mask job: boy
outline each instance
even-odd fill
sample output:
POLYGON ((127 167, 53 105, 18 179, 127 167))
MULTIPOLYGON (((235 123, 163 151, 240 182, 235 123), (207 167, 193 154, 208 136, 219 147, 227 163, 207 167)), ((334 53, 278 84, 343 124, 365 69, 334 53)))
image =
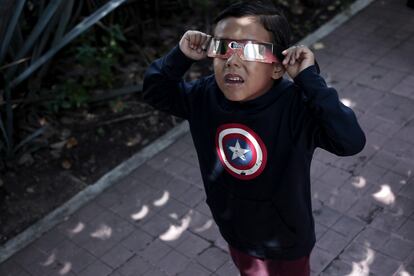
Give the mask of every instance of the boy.
POLYGON ((173 50, 150 66, 144 78, 144 98, 157 108, 187 119, 198 156, 209 207, 222 235, 229 245, 230 254, 242 275, 287 275, 291 276, 310 275, 309 256, 315 242, 315 235, 311 204, 310 179, 310 164, 315 147, 320 147, 340 156, 356 154, 364 148, 365 137, 352 110, 341 103, 335 90, 326 86, 315 65, 313 53, 306 46, 296 46, 288 48, 290 35, 287 21, 273 6, 254 1, 235 3, 223 11, 215 20, 214 38, 197 31, 187 31, 173 50), (182 77, 194 61, 201 60, 208 56, 214 58, 214 74, 189 83, 183 81, 182 77), (292 78, 293 82, 282 78, 285 72, 292 78))

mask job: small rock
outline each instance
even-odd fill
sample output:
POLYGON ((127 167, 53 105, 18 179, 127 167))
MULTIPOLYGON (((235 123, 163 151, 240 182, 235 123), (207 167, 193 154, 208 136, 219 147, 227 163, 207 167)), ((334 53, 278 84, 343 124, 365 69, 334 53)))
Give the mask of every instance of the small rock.
POLYGON ((60 120, 60 121, 62 124, 66 124, 67 125, 72 124, 74 123, 74 119, 69 117, 62 117, 60 120))
POLYGON ((71 130, 67 129, 63 129, 60 136, 61 136, 61 140, 65 140, 68 139, 71 134, 71 130))
POLYGON ((49 147, 52 149, 57 150, 61 150, 66 144, 68 140, 65 140, 63 141, 51 144, 49 147))
POLYGON ((18 164, 21 165, 25 165, 29 166, 34 163, 34 160, 31 154, 27 153, 25 153, 25 155, 24 153, 18 161, 18 164))
POLYGON ((130 138, 127 143, 128 148, 129 147, 134 146, 138 144, 142 141, 142 136, 139 132, 134 138, 130 138))
POLYGON ((57 159, 61 157, 61 150, 51 150, 50 152, 51 156, 55 159, 57 159))
POLYGON ((29 187, 26 189, 26 193, 27 192, 31 194, 35 192, 33 191, 35 191, 33 187, 29 187))

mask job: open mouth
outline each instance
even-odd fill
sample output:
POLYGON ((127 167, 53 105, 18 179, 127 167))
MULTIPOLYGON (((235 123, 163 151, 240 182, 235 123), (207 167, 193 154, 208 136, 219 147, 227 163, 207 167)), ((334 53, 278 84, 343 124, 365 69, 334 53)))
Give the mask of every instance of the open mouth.
POLYGON ((225 83, 228 84, 240 84, 244 83, 244 79, 240 76, 236 74, 226 74, 224 78, 225 83))

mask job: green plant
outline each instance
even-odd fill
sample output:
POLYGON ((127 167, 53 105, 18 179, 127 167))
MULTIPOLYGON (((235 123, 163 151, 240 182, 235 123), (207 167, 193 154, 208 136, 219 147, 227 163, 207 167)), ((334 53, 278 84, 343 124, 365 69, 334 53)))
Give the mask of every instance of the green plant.
MULTIPOLYGON (((73 28, 67 32, 71 19, 77 16, 79 9, 74 12, 74 0, 52 0, 47 2, 43 0, 38 1, 14 0, 0 0, 0 74, 2 78, 0 89, 0 162, 13 159, 37 137, 43 133, 46 126, 41 127, 16 143, 15 127, 14 112, 25 112, 20 106, 13 103, 16 98, 27 98, 31 91, 26 88, 24 93, 19 92, 23 89, 16 89, 18 85, 22 85, 23 81, 33 77, 35 72, 44 65, 61 49, 113 10, 127 0, 110 0, 73 28)), ((73 97, 72 103, 81 104, 84 99, 82 93, 73 97)), ((78 5, 82 6, 83 0, 78 5)))

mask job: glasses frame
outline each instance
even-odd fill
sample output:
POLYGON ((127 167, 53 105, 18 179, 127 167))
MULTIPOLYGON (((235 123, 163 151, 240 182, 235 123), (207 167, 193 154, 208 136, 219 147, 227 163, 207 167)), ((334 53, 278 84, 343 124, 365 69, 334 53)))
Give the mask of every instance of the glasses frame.
POLYGON ((236 52, 240 58, 245 61, 253 61, 265 63, 277 63, 279 62, 278 58, 274 55, 273 50, 273 44, 265 42, 259 42, 251 40, 238 40, 215 38, 213 37, 210 42, 207 51, 207 56, 214 58, 228 59, 230 57, 236 52), (248 54, 246 54, 246 46, 250 45, 255 45, 264 46, 264 52, 262 55, 263 58, 250 58, 248 54), (220 51, 219 47, 223 47, 223 45, 226 45, 225 53, 220 55, 219 51, 220 51))

